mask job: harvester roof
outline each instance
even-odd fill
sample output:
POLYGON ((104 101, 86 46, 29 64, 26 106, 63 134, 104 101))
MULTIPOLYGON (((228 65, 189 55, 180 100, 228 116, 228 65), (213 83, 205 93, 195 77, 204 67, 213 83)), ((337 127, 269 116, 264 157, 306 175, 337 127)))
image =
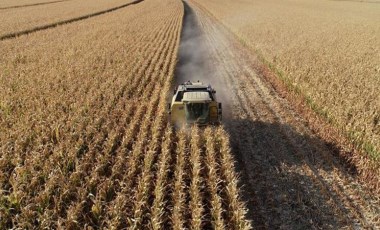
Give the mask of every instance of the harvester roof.
POLYGON ((210 101, 212 100, 208 92, 200 92, 194 91, 196 92, 185 92, 182 101, 185 102, 199 102, 210 101))
POLYGON ((179 86, 178 90, 181 91, 211 91, 212 89, 210 85, 206 85, 202 82, 198 81, 199 82, 192 82, 188 81, 180 85, 179 86))
POLYGON ((198 90, 196 91, 202 90, 207 91, 207 86, 203 85, 180 85, 179 88, 179 90, 184 91, 185 91, 198 90))

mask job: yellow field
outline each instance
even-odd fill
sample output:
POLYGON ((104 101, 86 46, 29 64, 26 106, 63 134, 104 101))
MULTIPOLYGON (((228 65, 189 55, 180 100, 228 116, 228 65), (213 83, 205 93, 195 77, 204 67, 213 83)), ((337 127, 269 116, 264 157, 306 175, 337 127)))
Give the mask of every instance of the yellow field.
POLYGON ((284 1, 274 0, 265 1, 195 0, 220 20, 244 42, 258 54, 288 85, 292 89, 304 95, 309 105, 316 111, 342 130, 357 145, 369 154, 372 159, 378 160, 380 156, 380 95, 379 91, 380 83, 380 5, 373 1, 312 1, 288 0, 284 1))
POLYGON ((0 27, 0 37, 13 33, 33 29, 37 27, 59 22, 62 21, 105 10, 132 2, 132 0, 113 0, 109 1, 99 0, 71 0, 52 4, 48 4, 35 7, 26 7, 11 9, 1 10, 0 19, 1 22, 0 27))
POLYGON ((227 135, 222 128, 192 129, 188 132, 173 130, 167 119, 166 104, 172 82, 182 24, 183 10, 182 2, 174 0, 147 0, 133 6, 78 22, 0 42, 0 175, 0 228, 82 228, 87 227, 104 228, 163 229, 171 227, 178 229, 191 226, 195 229, 210 227, 218 229, 247 229, 249 225, 245 218, 245 206, 239 199, 239 192, 227 135))
POLYGON ((44 4, 57 1, 61 1, 59 0, 2 0, 0 3, 0 9, 3 8, 19 7, 32 5, 37 4, 44 4))
MULTIPOLYGON (((350 143, 340 144, 340 134, 334 133, 327 138, 314 130, 315 126, 287 95, 288 91, 275 86, 276 76, 269 75, 272 69, 288 88, 301 96, 314 111, 336 126, 371 156, 375 163, 380 146, 380 96, 378 92, 380 75, 380 30, 379 21, 380 5, 370 1, 364 1, 238 0, 193 0, 183 2, 179 0, 70 0, 58 2, 43 0, 5 0, 0 3, 0 64, 0 229, 245 229, 258 228, 275 229, 376 228, 379 224, 379 197, 372 193, 380 190, 377 169, 368 173, 351 159, 343 159, 340 154, 354 150, 350 143), (223 102, 223 120, 220 126, 173 128, 167 108, 175 84, 185 80, 200 80, 215 87, 219 103, 223 102)), ((319 122, 320 117, 308 109, 319 122)), ((372 162, 361 156, 364 162, 372 162)))

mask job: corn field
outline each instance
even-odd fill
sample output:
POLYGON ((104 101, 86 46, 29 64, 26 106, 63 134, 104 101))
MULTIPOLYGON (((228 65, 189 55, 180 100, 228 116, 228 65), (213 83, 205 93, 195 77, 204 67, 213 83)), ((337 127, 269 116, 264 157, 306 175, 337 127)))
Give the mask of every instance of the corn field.
POLYGON ((125 5, 134 1, 116 0, 107 1, 97 0, 91 0, 87 1, 77 0, 64 0, 66 1, 53 2, 44 4, 37 7, 33 6, 33 2, 31 2, 32 6, 24 5, 24 7, 14 8, 1 10, 0 19, 2 22, 0 25, 0 40, 5 39, 16 34, 22 34, 26 32, 33 32, 41 27, 43 28, 53 24, 58 24, 78 18, 88 16, 102 12, 105 12, 111 9, 125 5))
MULTIPOLYGON (((239 190, 227 133, 220 126, 201 129, 194 127, 189 130, 175 130, 168 121, 167 104, 175 66, 183 15, 183 3, 176 0, 147 0, 110 13, 11 39, 4 39, 0 44, 0 228, 54 228, 75 229, 92 228, 165 229, 169 228, 180 229, 186 228, 197 229, 211 228, 220 229, 249 229, 250 225, 245 216, 246 209, 239 197, 239 190)), ((61 14, 53 10, 63 10, 54 4, 32 9, 22 17, 9 9, 3 15, 1 34, 28 29, 69 15, 75 17, 81 13, 82 2, 74 0, 55 4, 64 4, 66 14, 61 14)), ((104 2, 94 0, 92 8, 104 8, 104 2)), ((107 8, 122 1, 107 2, 107 8)), ((27 8, 12 9, 20 12, 27 8)))
POLYGON ((378 18, 376 6, 368 7, 369 1, 335 1, 326 2, 296 1, 279 3, 275 0, 249 2, 224 0, 109 0, 1 0, 0 8, 0 229, 281 229, 377 229, 380 224, 378 162, 371 154, 377 151, 378 126, 377 59, 379 53, 376 44, 377 24, 367 18, 378 18), (173 87, 185 80, 200 80, 216 88, 218 101, 223 103, 223 120, 220 126, 201 126, 173 127, 167 105, 171 101, 173 87), (355 23, 366 26, 358 28, 357 40, 349 33, 355 23), (353 136, 347 139, 339 134, 346 131, 353 136), (355 72, 359 74, 349 82, 343 75, 352 77, 355 72), (368 14, 363 18, 360 13, 366 9, 368 14), (363 92, 367 92, 365 97, 358 97, 363 92), (318 34, 319 29, 328 32, 318 34))

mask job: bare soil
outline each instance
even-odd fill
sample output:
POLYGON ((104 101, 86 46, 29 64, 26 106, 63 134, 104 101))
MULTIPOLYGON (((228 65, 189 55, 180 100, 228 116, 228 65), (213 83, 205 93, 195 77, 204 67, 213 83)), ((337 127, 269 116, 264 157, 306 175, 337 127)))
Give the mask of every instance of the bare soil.
POLYGON ((200 80, 213 85, 224 108, 224 125, 229 134, 241 180, 243 195, 249 209, 248 218, 252 220, 253 227, 260 229, 376 229, 380 227, 380 206, 379 197, 368 192, 357 178, 357 172, 343 163, 334 153, 335 146, 314 133, 307 122, 296 110, 294 105, 281 96, 265 78, 257 67, 259 62, 253 53, 248 50, 206 10, 192 2, 184 2, 185 10, 179 57, 176 73, 176 84, 186 80, 200 80))

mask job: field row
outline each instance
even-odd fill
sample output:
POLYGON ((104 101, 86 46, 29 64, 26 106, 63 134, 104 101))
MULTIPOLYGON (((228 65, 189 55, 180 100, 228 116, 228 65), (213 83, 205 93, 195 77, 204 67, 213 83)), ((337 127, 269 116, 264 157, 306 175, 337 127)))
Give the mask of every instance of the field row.
POLYGON ((2 151, 1 166, 2 174, 1 187, 6 200, 2 201, 8 209, 3 211, 6 226, 15 221, 19 227, 33 225, 35 219, 41 220, 38 225, 52 226, 62 224, 89 223, 89 218, 81 219, 85 208, 84 204, 91 202, 91 194, 96 195, 103 181, 114 181, 108 173, 112 172, 113 165, 122 165, 118 169, 124 171, 131 168, 125 166, 125 161, 131 150, 143 156, 143 146, 135 146, 139 137, 151 138, 145 134, 153 121, 149 116, 157 109, 160 98, 158 92, 171 82, 168 76, 171 61, 176 60, 173 51, 176 47, 181 16, 181 6, 170 1, 163 5, 156 1, 152 1, 142 6, 119 11, 112 14, 49 31, 2 43, 4 50, 21 49, 14 52, 4 52, 15 57, 7 57, 0 63, 7 71, 2 74, 2 101, 5 114, 2 121, 1 141, 2 151), (64 37, 66 42, 56 43, 54 38, 64 37), (155 13, 160 8, 161 15, 155 13), (27 46, 30 41, 34 46, 27 46), (143 26, 148 30, 140 30, 143 26))
POLYGON ((99 0, 71 0, 69 1, 64 1, 53 4, 39 5, 40 6, 1 10, 0 19, 2 23, 0 25, 0 38, 4 37, 10 34, 32 30, 36 28, 56 23, 91 14, 130 3, 133 0, 113 0, 109 1, 99 0))
POLYGON ((196 129, 176 132, 168 122, 166 107, 175 68, 183 15, 183 4, 178 0, 147 0, 138 4, 101 16, 1 42, 0 77, 0 228, 18 227, 23 228, 83 228, 87 226, 119 229, 125 227, 136 229, 149 228, 157 229, 190 227, 199 228, 212 227, 220 229, 244 229, 250 227, 245 218, 245 208, 239 197, 239 192, 227 135, 222 128, 196 129))

